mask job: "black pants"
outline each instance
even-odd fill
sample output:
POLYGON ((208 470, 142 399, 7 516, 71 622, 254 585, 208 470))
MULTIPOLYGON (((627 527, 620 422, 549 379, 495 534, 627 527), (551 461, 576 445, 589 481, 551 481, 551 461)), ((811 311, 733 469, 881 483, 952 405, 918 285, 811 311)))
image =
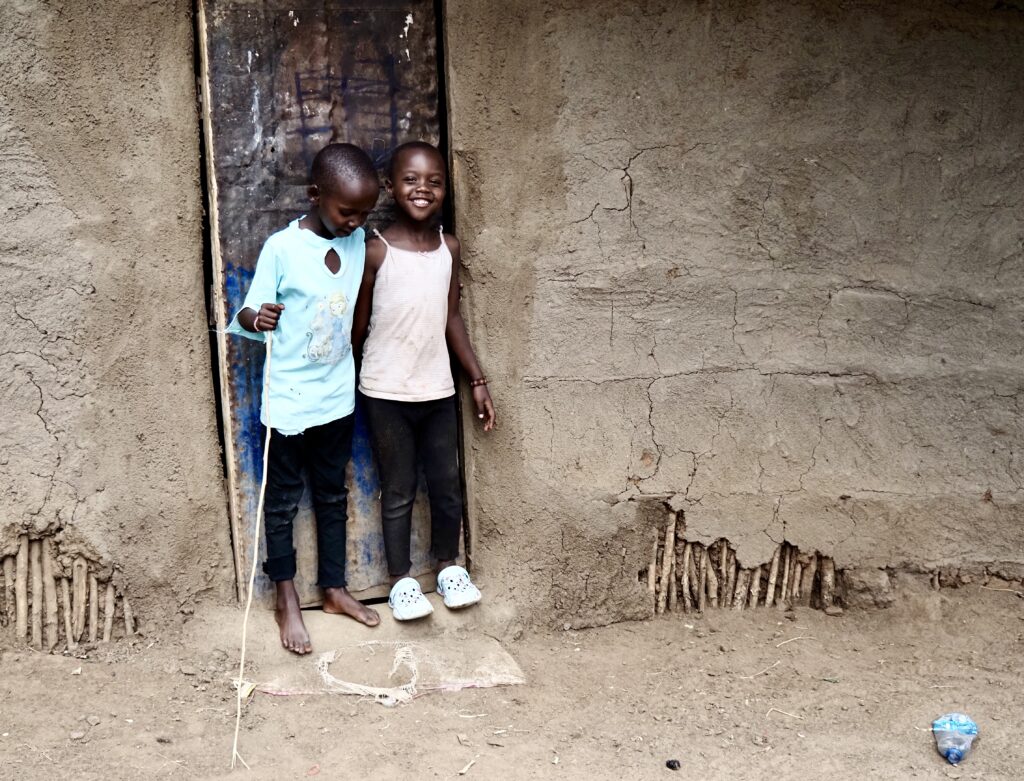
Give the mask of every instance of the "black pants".
POLYGON ((345 479, 346 467, 351 456, 354 414, 311 429, 289 437, 273 430, 269 452, 265 507, 267 558, 263 566, 264 571, 272 581, 292 580, 296 572, 296 560, 292 537, 293 523, 304 488, 302 474, 304 468, 309 478, 317 529, 318 567, 318 585, 324 588, 345 587, 347 507, 348 493, 345 479))
POLYGON ((422 464, 427 483, 431 516, 431 555, 439 561, 452 560, 458 557, 462 514, 462 501, 457 448, 457 426, 455 396, 424 402, 402 402, 362 396, 381 483, 381 513, 386 556, 390 576, 406 575, 410 569, 411 516, 417 488, 417 461, 422 464))

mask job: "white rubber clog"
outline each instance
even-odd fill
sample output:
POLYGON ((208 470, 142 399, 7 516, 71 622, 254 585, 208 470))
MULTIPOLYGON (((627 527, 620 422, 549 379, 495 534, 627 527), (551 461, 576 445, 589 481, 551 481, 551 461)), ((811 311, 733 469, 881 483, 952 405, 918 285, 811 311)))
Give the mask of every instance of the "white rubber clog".
POLYGON ((473 584, 467 571, 462 567, 454 565, 445 568, 437 575, 437 593, 443 597, 444 605, 451 609, 460 609, 476 604, 481 601, 482 596, 480 590, 473 584))
POLYGON ((418 619, 430 615, 433 611, 433 607, 423 593, 419 584, 413 577, 401 578, 392 588, 389 597, 388 603, 393 612, 394 618, 399 621, 406 621, 418 619))

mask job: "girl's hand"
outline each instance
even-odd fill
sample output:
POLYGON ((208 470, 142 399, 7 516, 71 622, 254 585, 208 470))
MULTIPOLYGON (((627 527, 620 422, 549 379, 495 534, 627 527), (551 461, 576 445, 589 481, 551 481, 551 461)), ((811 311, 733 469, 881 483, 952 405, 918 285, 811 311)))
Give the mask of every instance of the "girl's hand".
POLYGON ((479 385, 472 388, 472 393, 476 409, 477 418, 483 421, 484 432, 488 432, 494 428, 496 424, 496 416, 493 403, 486 385, 479 385))
POLYGON ((285 309, 284 305, 271 303, 264 303, 261 307, 254 322, 254 326, 258 332, 269 331, 274 331, 277 326, 280 313, 285 309))

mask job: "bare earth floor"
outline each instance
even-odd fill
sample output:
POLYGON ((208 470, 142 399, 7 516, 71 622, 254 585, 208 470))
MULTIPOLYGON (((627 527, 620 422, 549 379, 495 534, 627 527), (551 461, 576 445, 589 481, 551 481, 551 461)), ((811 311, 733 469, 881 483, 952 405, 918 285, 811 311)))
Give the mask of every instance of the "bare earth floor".
MULTIPOLYGON (((904 594, 890 610, 831 618, 810 610, 717 611, 703 618, 678 615, 592 630, 529 635, 502 643, 528 677, 527 685, 427 695, 393 709, 347 695, 275 696, 257 694, 244 713, 240 752, 252 770, 235 772, 251 778, 536 779, 779 778, 959 778, 1014 779, 1024 777, 1023 699, 1024 599, 972 585, 961 590, 904 594), (980 724, 981 738, 963 765, 949 768, 934 751, 929 721, 948 710, 965 710, 980 724), (678 773, 665 768, 669 758, 680 760, 678 773)), ((0 667, 0 778, 221 778, 228 775, 235 700, 228 683, 238 650, 184 639, 189 633, 167 631, 110 650, 92 650, 85 659, 6 649, 0 667)))

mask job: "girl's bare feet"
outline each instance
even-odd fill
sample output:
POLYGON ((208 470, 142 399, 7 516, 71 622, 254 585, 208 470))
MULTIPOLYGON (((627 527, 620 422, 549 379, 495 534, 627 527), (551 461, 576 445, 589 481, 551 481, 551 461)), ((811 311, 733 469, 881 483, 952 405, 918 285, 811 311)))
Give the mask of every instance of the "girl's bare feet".
POLYGON ((275 618, 279 626, 282 646, 288 650, 300 655, 311 653, 312 647, 308 632, 303 622, 299 599, 292 580, 276 582, 276 595, 275 618))
POLYGON ((364 605, 353 597, 345 587, 339 588, 328 588, 324 589, 323 611, 330 614, 347 615, 360 622, 370 627, 377 626, 381 620, 377 611, 364 605))

